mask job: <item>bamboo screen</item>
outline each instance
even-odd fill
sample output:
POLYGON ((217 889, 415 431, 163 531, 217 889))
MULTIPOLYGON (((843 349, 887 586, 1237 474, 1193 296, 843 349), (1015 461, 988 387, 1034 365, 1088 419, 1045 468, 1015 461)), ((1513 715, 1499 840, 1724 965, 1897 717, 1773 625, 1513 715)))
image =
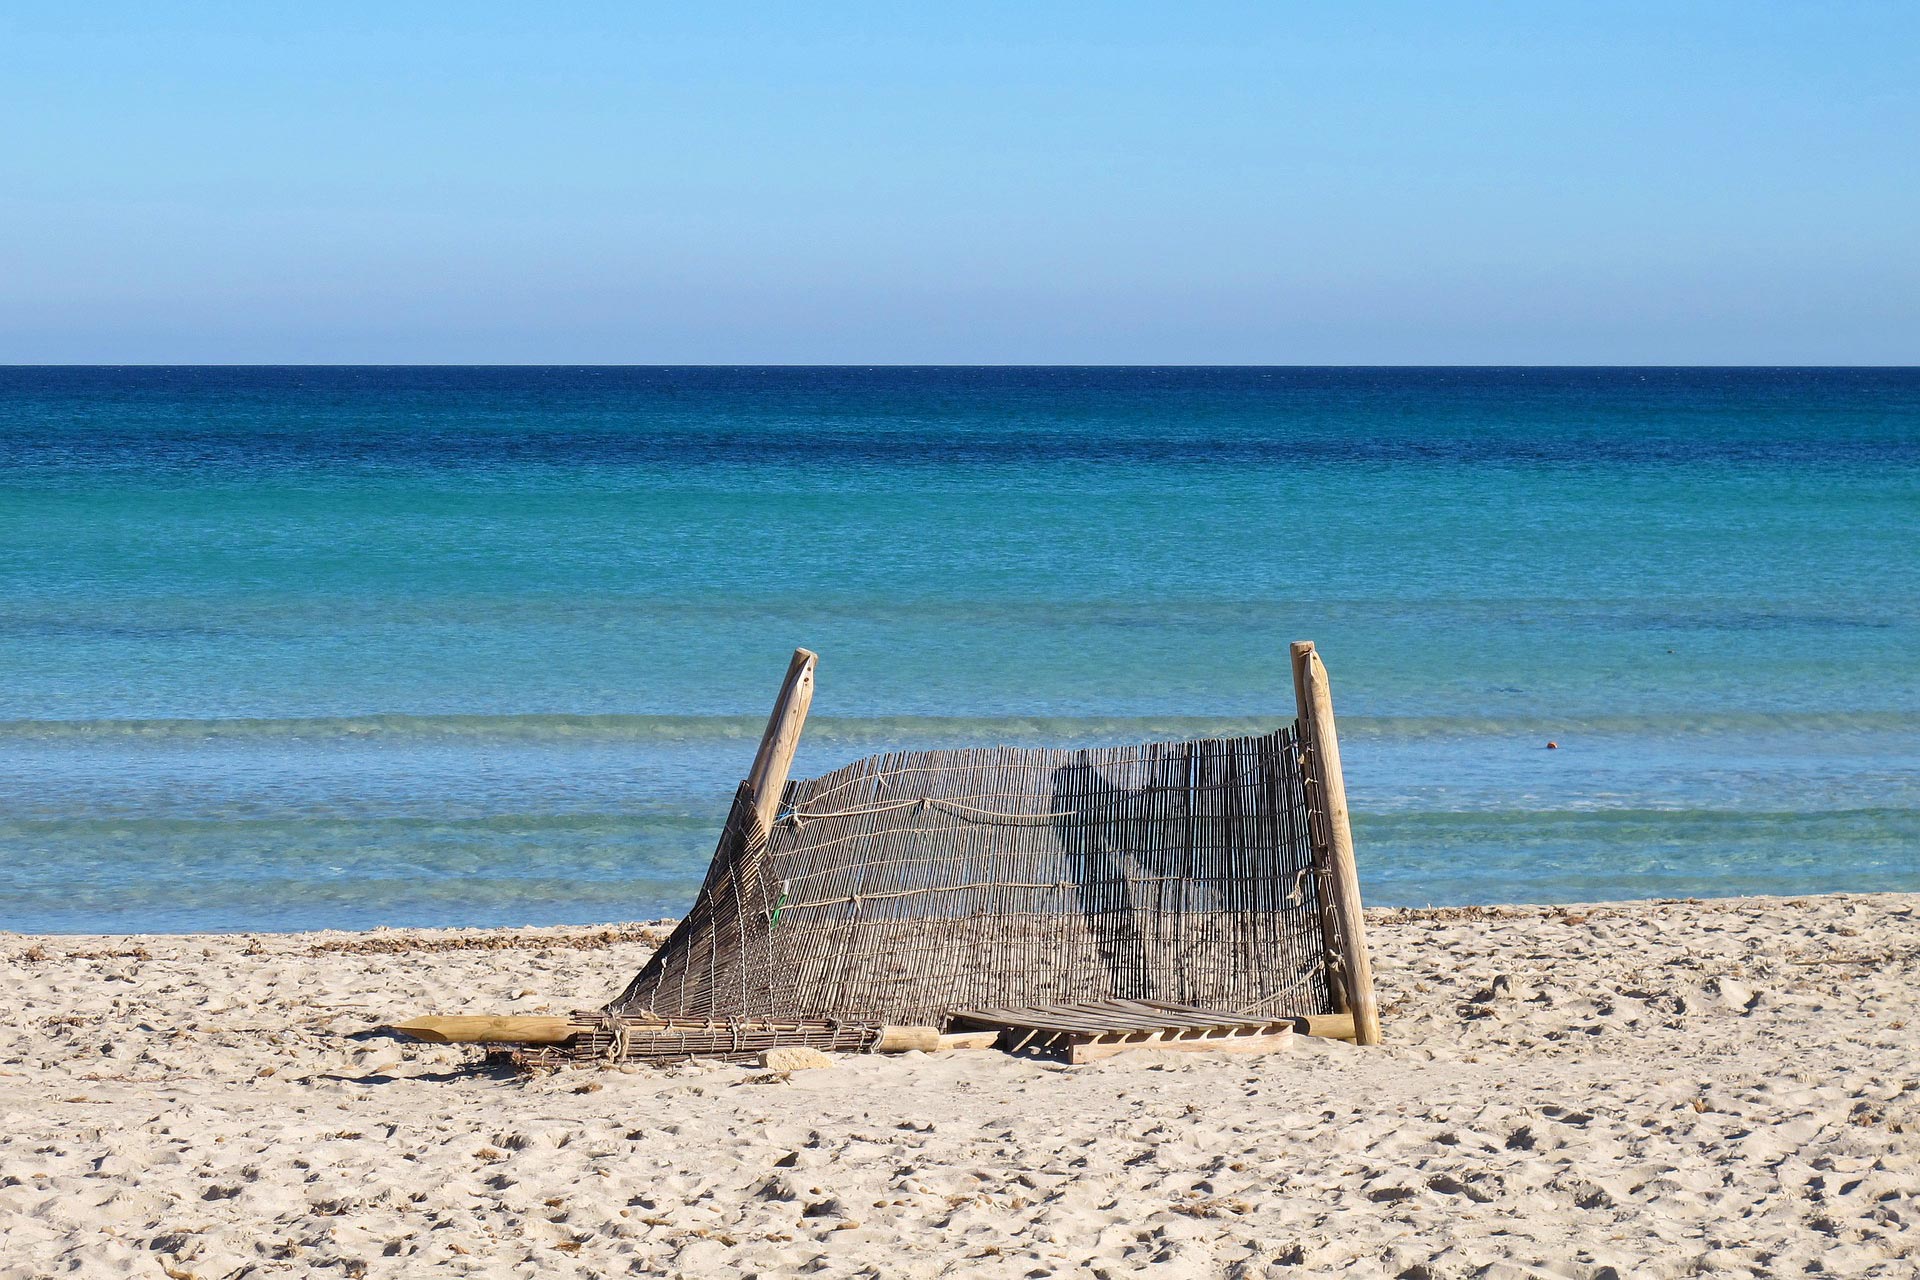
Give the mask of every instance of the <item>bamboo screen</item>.
POLYGON ((673 1016, 788 1016, 939 1025, 950 1010, 1115 998, 1162 1000, 1226 1011, 1296 1015, 1337 1011, 1337 944, 1323 915, 1324 869, 1310 829, 1309 782, 1295 726, 1270 735, 1086 750, 986 749, 894 754, 863 759, 822 777, 788 783, 772 832, 756 830, 751 790, 743 785, 698 898, 686 918, 608 1012, 673 1016))

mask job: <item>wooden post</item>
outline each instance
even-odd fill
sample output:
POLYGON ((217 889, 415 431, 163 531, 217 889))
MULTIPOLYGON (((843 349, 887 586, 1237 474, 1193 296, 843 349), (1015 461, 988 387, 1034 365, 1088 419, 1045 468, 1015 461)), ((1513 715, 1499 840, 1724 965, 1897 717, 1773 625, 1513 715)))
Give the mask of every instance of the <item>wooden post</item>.
POLYGON ((1295 642, 1291 647, 1290 655, 1296 698, 1296 731, 1309 807, 1308 832, 1318 887, 1316 900, 1322 935, 1322 957, 1329 976, 1329 994, 1335 1014, 1352 1021, 1352 1005, 1344 978, 1346 965, 1341 943, 1345 930, 1331 890, 1332 880, 1330 847, 1324 815, 1319 808, 1318 785, 1314 777, 1311 737, 1312 711, 1304 660, 1313 651, 1312 642, 1295 642), (1336 971, 1342 975, 1341 983, 1331 981, 1336 971))
POLYGON ((1310 640, 1291 644, 1300 730, 1312 755, 1312 776, 1319 792, 1309 802, 1324 815, 1329 879, 1328 894, 1340 932, 1341 957, 1345 971, 1347 1005, 1354 1021, 1355 1041, 1362 1045, 1380 1044, 1381 1038, 1331 696, 1326 670, 1310 640))
POLYGON ((747 781, 755 797, 755 812, 762 830, 771 831, 814 692, 814 671, 818 656, 811 651, 801 648, 795 651, 747 781))

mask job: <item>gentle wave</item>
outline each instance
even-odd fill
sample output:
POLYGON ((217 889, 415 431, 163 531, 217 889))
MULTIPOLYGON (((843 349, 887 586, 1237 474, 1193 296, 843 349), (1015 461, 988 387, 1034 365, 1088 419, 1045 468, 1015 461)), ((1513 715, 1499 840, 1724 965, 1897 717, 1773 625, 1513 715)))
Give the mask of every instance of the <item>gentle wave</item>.
MULTIPOLYGON (((664 745, 757 740, 765 728, 765 717, 749 715, 432 715, 374 714, 365 716, 262 719, 150 719, 0 720, 0 743, 60 740, 250 740, 463 739, 509 741, 605 741, 664 745)), ((1753 734, 1920 733, 1920 712, 1874 710, 1817 714, 1749 712, 1620 715, 1593 717, 1342 716, 1339 723, 1344 738, 1395 740, 1590 734, 1594 735, 1668 737, 1753 734)), ((806 738, 816 742, 1070 743, 1247 736, 1271 732, 1281 721, 1269 717, 1146 716, 941 716, 816 717, 806 722, 806 738)))
POLYGON ((1879 806, 1817 810, 1733 810, 1675 806, 1671 808, 1608 808, 1389 810, 1352 814, 1355 827, 1382 841, 1439 835, 1450 830, 1499 832, 1506 847, 1523 847, 1528 837, 1559 838, 1575 830, 1602 848, 1610 841, 1646 836, 1650 841, 1669 840, 1690 828, 1738 829, 1777 837, 1784 828, 1822 828, 1873 833, 1908 831, 1920 836, 1920 808, 1879 806))
MULTIPOLYGON (((444 832, 479 836, 610 835, 675 831, 694 834, 717 832, 719 819, 709 814, 669 813, 502 814, 472 817, 360 816, 315 815, 290 817, 93 815, 50 818, 0 818, 0 839, 55 835, 70 837, 218 835, 238 841, 258 841, 295 832, 310 835, 361 833, 377 830, 394 834, 444 832)), ((1577 827, 1601 841, 1643 828, 1670 835, 1686 826, 1736 826, 1758 830, 1804 825, 1920 830, 1920 808, 1889 806, 1773 811, 1675 807, 1529 809, 1525 808, 1381 809, 1353 814, 1355 826, 1381 838, 1464 829, 1506 829, 1513 833, 1577 827)))
MULTIPOLYGON (((508 741, 609 741, 662 745, 758 740, 766 726, 765 716, 619 715, 380 715, 273 719, 125 719, 0 721, 0 742, 73 739, 247 740, 256 739, 478 739, 508 741)), ((1117 735, 1121 738, 1259 734, 1273 730, 1275 721, 1189 717, 822 717, 807 721, 806 739, 817 742, 903 741, 920 738, 1043 741, 1117 735)))
MULTIPOLYGON (((643 920, 684 912, 698 887, 720 819, 707 822, 589 818, 555 823, 531 816, 470 822, 321 821, 317 822, 138 821, 0 825, 0 929, 83 933, 343 928, 426 922, 497 926, 643 920)), ((1920 886, 1912 851, 1920 837, 1920 809, 1883 807, 1828 812, 1661 811, 1355 814, 1364 896, 1372 906, 1870 891, 1913 891, 1920 886)))
POLYGON ((224 814, 204 817, 154 816, 135 814, 49 817, 0 817, 0 840, 54 837, 104 840, 123 837, 213 837, 265 847, 264 842, 285 837, 321 838, 330 835, 379 833, 396 838, 442 833, 469 836, 579 836, 677 832, 703 836, 718 831, 717 821, 708 814, 652 813, 519 813, 477 816, 352 815, 312 814, 278 817, 224 814))

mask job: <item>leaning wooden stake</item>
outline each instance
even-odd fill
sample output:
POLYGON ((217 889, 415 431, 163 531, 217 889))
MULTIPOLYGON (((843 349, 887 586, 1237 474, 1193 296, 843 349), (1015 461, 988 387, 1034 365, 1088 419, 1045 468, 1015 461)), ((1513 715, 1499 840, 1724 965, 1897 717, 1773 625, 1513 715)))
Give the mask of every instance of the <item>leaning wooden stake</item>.
POLYGON ((1300 715, 1300 728, 1313 755, 1313 773, 1320 793, 1310 801, 1325 817, 1330 904, 1339 927, 1348 1011, 1353 1015, 1355 1040, 1360 1045, 1380 1044, 1381 1037, 1360 897, 1354 851, 1327 672, 1310 640, 1290 646, 1300 715))
POLYGON ((762 830, 770 831, 775 820, 804 723, 813 697, 816 654, 801 647, 795 651, 747 781, 755 797, 755 811, 762 830))
POLYGON ((561 1044, 579 1034, 581 1029, 575 1019, 565 1016, 467 1015, 420 1016, 407 1022, 390 1024, 388 1030, 430 1043, 478 1043, 561 1044))
POLYGON ((1291 661, 1296 697, 1296 732, 1304 775, 1309 794, 1308 836, 1320 891, 1315 894, 1322 941, 1322 959, 1329 978, 1328 984, 1334 1015, 1344 1019, 1348 1030, 1340 1039, 1354 1039, 1353 1007, 1344 977, 1347 968, 1341 941, 1345 934, 1332 886, 1330 845, 1324 815, 1317 812, 1317 784, 1312 777, 1311 727, 1314 717, 1311 692, 1305 671, 1305 656, 1313 651, 1311 642, 1297 642, 1291 648, 1291 661), (1341 975, 1341 982, 1333 981, 1335 975, 1341 975))

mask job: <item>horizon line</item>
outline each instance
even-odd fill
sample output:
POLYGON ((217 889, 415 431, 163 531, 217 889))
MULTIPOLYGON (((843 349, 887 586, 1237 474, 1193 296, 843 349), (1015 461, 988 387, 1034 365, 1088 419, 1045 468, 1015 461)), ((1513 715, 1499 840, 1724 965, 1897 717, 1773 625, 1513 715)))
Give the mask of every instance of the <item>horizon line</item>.
POLYGON ((58 362, 0 362, 0 370, 77 369, 784 369, 951 369, 986 370, 1092 369, 1425 370, 1595 370, 1618 369, 1784 371, 1847 369, 1870 371, 1920 371, 1920 362, 1904 364, 1860 363, 1479 363, 1247 363, 1005 362, 764 362, 742 361, 681 362, 451 362, 380 362, 62 361, 58 362))

